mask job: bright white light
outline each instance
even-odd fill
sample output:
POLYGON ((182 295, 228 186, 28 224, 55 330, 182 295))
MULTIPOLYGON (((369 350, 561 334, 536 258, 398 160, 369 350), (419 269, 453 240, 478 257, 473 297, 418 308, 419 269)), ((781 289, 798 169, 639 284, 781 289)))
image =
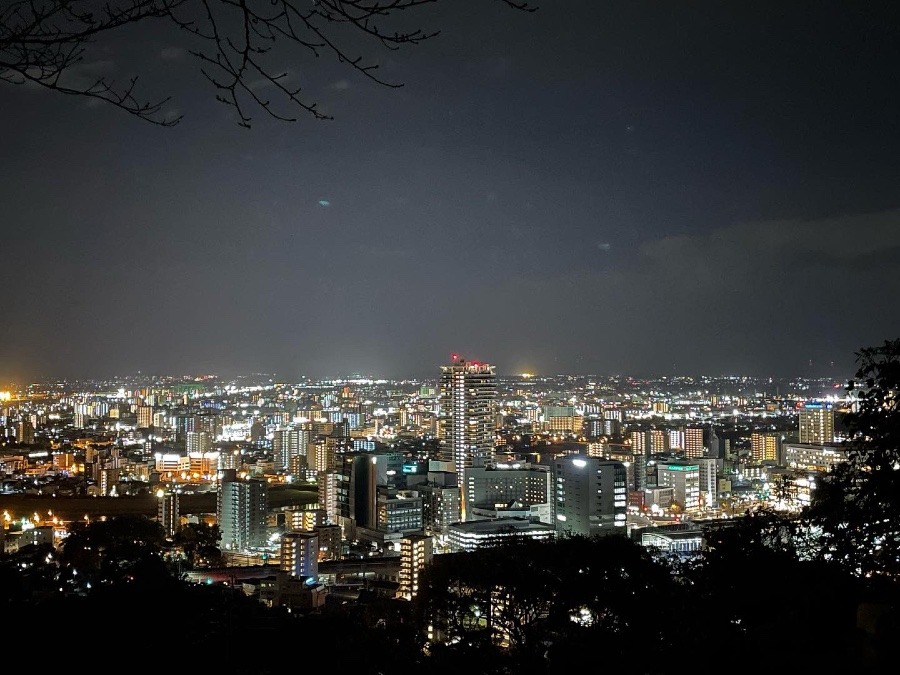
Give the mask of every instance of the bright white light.
POLYGON ((586 467, 587 463, 585 460, 581 459, 573 459, 572 462, 575 466, 579 468, 583 468, 586 467))

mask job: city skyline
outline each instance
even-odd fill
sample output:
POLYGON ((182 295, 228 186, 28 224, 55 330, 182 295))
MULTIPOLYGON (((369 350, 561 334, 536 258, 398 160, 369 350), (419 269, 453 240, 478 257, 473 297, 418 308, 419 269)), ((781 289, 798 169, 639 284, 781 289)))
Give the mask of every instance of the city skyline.
MULTIPOLYGON (((160 387, 196 385, 205 382, 213 389, 228 385, 237 389, 283 387, 287 386, 316 388, 344 385, 398 385, 439 387, 442 379, 441 371, 459 355, 454 355, 431 372, 393 377, 371 372, 355 372, 313 377, 302 374, 295 378, 282 377, 279 373, 252 372, 225 374, 205 372, 157 373, 139 371, 115 373, 104 376, 73 378, 51 376, 22 381, 0 380, 0 404, 13 392, 40 391, 47 387, 104 391, 103 387, 160 387)), ((760 386, 764 389, 785 387, 784 391, 798 385, 819 387, 821 392, 816 398, 835 396, 834 389, 843 390, 854 374, 848 371, 806 375, 752 375, 737 373, 712 374, 706 373, 653 373, 641 375, 626 373, 547 373, 501 372, 494 363, 476 362, 492 369, 499 383, 512 387, 521 384, 559 386, 592 383, 603 386, 627 385, 633 387, 656 384, 686 387, 725 386, 731 384, 738 388, 760 386)))
POLYGON ((378 86, 336 62, 300 58, 287 64, 332 119, 281 123, 256 112, 252 129, 241 129, 229 109, 218 104, 178 35, 143 24, 87 53, 82 73, 139 73, 150 90, 170 93, 183 121, 171 129, 151 125, 113 108, 24 86, 3 85, 0 124, 8 130, 0 186, 5 225, 0 243, 5 316, 0 326, 0 382, 103 378, 128 373, 276 374, 285 381, 368 375, 387 378, 433 377, 453 352, 494 364, 498 373, 659 375, 850 376, 857 350, 900 335, 900 319, 883 301, 900 293, 900 144, 896 8, 885 2, 758 3, 740 7, 713 2, 534 2, 535 12, 456 1, 435 3, 403 18, 441 35, 394 51, 358 46, 399 89, 378 86))

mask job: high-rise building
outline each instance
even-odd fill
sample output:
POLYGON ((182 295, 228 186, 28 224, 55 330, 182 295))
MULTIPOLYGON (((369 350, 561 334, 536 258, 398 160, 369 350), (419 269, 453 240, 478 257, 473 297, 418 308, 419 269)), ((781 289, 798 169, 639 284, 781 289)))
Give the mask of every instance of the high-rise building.
POLYGON ((280 550, 279 569, 294 578, 318 580, 318 563, 319 545, 318 536, 315 532, 301 531, 288 531, 282 535, 280 550))
POLYGON ((301 455, 306 456, 309 437, 309 431, 290 427, 282 427, 276 429, 273 434, 273 457, 276 471, 281 473, 289 472, 294 458, 301 455))
POLYGON ((186 447, 188 454, 207 454, 212 448, 212 435, 205 431, 191 431, 186 433, 186 447))
POLYGON ((668 434, 662 429, 652 429, 646 432, 649 438, 649 450, 650 454, 664 454, 670 451, 668 434))
POLYGON ((625 534, 627 501, 626 468, 622 462, 581 455, 568 455, 554 460, 551 467, 553 475, 552 517, 557 533, 591 537, 596 535, 625 534))
POLYGON ((218 414, 205 413, 200 415, 200 430, 208 432, 214 441, 222 435, 222 416, 218 414))
POLYGON ((635 455, 640 455, 644 457, 647 457, 649 453, 649 449, 647 445, 644 432, 639 430, 634 430, 629 432, 628 441, 635 455))
POLYGON ((139 405, 137 408, 137 427, 143 429, 154 427, 153 421, 154 407, 150 405, 139 405))
POLYGON ((684 429, 679 428, 675 429, 667 429, 667 446, 670 451, 675 452, 681 452, 685 451, 685 433, 684 429))
MULTIPOLYGON (((357 528, 375 529, 376 525, 377 490, 379 473, 378 456, 367 453, 353 453, 342 456, 339 467, 333 472, 334 513, 345 535, 354 540, 357 528)), ((332 506, 325 504, 326 512, 332 513, 332 506)), ((320 500, 325 496, 320 493, 320 500)))
POLYGON ((318 500, 318 504, 325 510, 327 523, 338 524, 340 512, 337 495, 340 482, 340 474, 333 470, 318 472, 316 477, 318 500))
POLYGON ((180 442, 186 442, 187 434, 190 432, 200 431, 200 420, 199 415, 191 414, 179 414, 174 416, 174 427, 176 434, 176 439, 180 442))
POLYGON ((710 509, 719 507, 718 480, 718 459, 709 457, 703 457, 690 460, 699 466, 699 486, 701 507, 710 509))
POLYGON ((834 442, 834 410, 830 404, 812 403, 806 403, 799 411, 799 444, 830 444, 834 442))
POLYGON ((589 439, 595 439, 606 436, 604 424, 605 420, 597 415, 584 418, 582 428, 582 433, 589 439))
POLYGON ((172 538, 178 530, 180 525, 180 512, 179 493, 171 491, 166 491, 160 490, 157 494, 159 500, 157 514, 157 520, 162 526, 166 536, 172 538))
POLYGON ((224 469, 219 472, 219 483, 217 495, 217 520, 221 535, 221 549, 226 552, 243 552, 253 548, 261 548, 266 546, 267 484, 265 480, 256 479, 238 480, 235 469, 224 469))
POLYGON ((492 462, 494 455, 494 442, 496 395, 497 384, 494 365, 467 361, 454 353, 452 364, 441 366, 439 405, 441 460, 454 463, 459 488, 463 488, 465 469, 472 467, 482 467, 492 462))
POLYGON ((701 426, 687 426, 684 430, 684 446, 685 456, 690 459, 704 457, 706 454, 706 448, 704 442, 704 428, 701 426))
POLYGON ((446 463, 435 460, 430 460, 426 480, 422 482, 416 482, 413 486, 423 498, 423 527, 425 534, 435 536, 440 543, 445 542, 449 524, 461 521, 461 491, 458 487, 456 472, 449 470, 453 463, 446 463))
POLYGON ((35 429, 33 423, 27 419, 23 419, 18 422, 16 429, 16 442, 20 444, 29 445, 34 444, 35 429))
POLYGON ((431 562, 433 551, 432 537, 413 533, 404 536, 400 541, 400 555, 399 594, 402 598, 410 600, 418 594, 419 577, 425 566, 431 562))
POLYGON ((726 439, 719 436, 714 426, 711 424, 708 426, 704 427, 704 444, 707 449, 708 456, 713 457, 720 460, 724 460, 726 456, 726 439))
POLYGON ((751 458, 754 463, 772 462, 777 463, 781 463, 781 433, 773 431, 755 431, 751 433, 751 458))

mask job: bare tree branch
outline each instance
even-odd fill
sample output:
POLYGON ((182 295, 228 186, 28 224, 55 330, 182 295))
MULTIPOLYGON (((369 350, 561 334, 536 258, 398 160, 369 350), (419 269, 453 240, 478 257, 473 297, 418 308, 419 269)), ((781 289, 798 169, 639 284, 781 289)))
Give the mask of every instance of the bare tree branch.
MULTIPOLYGON (((188 36, 188 52, 200 61, 200 72, 214 88, 216 100, 235 109, 239 125, 250 128, 253 109, 261 109, 274 119, 291 122, 299 118, 290 111, 298 109, 316 119, 333 119, 302 94, 301 86, 289 84, 287 65, 298 63, 304 52, 315 59, 326 55, 377 84, 392 88, 404 86, 377 75, 378 64, 349 51, 350 36, 356 35, 389 50, 415 45, 439 35, 439 31, 389 29, 392 20, 399 14, 440 0, 105 0, 0 0, 0 81, 12 84, 30 83, 64 94, 103 101, 152 124, 171 127, 181 120, 166 110, 171 98, 148 99, 138 96, 136 75, 123 82, 103 76, 84 79, 77 70, 91 47, 126 26, 152 20, 176 26, 188 36), (263 96, 262 88, 274 94, 275 100, 263 96)), ((495 0, 516 10, 532 12, 537 8, 516 0, 495 0)))

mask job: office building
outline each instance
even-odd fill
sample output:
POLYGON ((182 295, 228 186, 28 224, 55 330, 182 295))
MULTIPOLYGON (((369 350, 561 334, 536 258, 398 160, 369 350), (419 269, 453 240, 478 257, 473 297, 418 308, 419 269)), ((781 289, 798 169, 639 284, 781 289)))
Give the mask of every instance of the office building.
POLYGON ((474 467, 466 471, 464 495, 465 493, 467 519, 472 518, 473 508, 500 508, 515 502, 521 507, 550 503, 551 475, 548 467, 542 465, 497 463, 486 467, 474 467))
POLYGON ((404 534, 423 531, 423 509, 422 498, 415 490, 400 490, 386 486, 378 486, 377 491, 376 516, 375 526, 378 531, 386 533, 393 533, 400 532, 404 534))
POLYGON ((683 462, 664 462, 657 465, 657 483, 659 487, 672 487, 674 492, 673 498, 676 504, 686 512, 694 512, 700 509, 700 465, 693 461, 683 462))
POLYGON ((783 443, 784 465, 788 468, 816 472, 829 472, 838 464, 847 460, 848 456, 848 449, 834 444, 813 444, 783 443))
POLYGON ((449 548, 451 552, 475 551, 479 548, 497 545, 514 538, 528 537, 544 541, 553 539, 557 534, 556 527, 524 518, 511 517, 491 520, 480 520, 454 523, 448 527, 449 548))
POLYGON ((591 537, 599 535, 624 534, 627 504, 626 468, 622 462, 581 455, 572 455, 555 459, 551 466, 553 477, 552 513, 557 532, 591 537))

